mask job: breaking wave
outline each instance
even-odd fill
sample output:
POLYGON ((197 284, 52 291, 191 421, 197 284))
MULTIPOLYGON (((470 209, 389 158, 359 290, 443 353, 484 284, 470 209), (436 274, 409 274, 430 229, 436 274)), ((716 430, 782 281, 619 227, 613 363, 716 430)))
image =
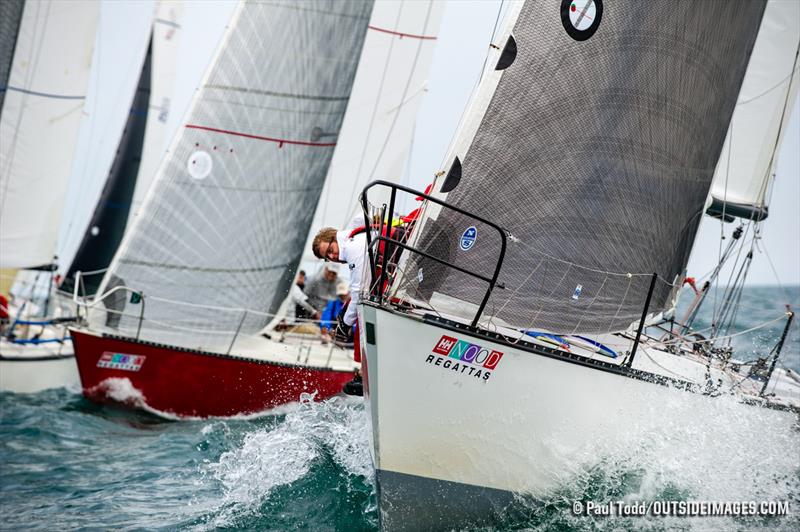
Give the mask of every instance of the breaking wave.
MULTIPOLYGON (((240 446, 222 454, 217 462, 205 464, 205 474, 222 487, 222 496, 216 510, 204 525, 213 527, 228 526, 242 526, 242 521, 255 516, 276 491, 305 479, 314 487, 320 480, 306 478, 327 461, 331 461, 347 475, 347 489, 363 490, 365 486, 371 491, 373 476, 368 440, 366 418, 361 401, 339 396, 323 402, 314 402, 312 395, 304 394, 299 402, 285 412, 285 417, 268 427, 246 434, 240 446)), ((208 425, 203 431, 214 431, 213 425, 208 425)))

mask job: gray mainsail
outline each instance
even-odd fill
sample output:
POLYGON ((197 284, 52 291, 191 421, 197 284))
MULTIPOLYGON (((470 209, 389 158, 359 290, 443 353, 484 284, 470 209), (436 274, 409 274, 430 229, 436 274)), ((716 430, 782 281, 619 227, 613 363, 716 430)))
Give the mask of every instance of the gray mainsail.
MULTIPOLYGON (((761 0, 734 2, 617 1, 613 2, 530 0, 522 6, 497 66, 496 88, 478 106, 477 128, 466 127, 448 159, 447 175, 437 183, 436 190, 447 193, 446 201, 497 223, 511 234, 499 280, 505 287, 494 291, 485 312, 516 327, 532 327, 560 333, 613 331, 623 329, 640 316, 653 271, 664 281, 656 284, 651 310, 665 309, 675 281, 684 271, 766 2, 761 0)), ((491 229, 446 209, 429 209, 413 244, 433 255, 490 278, 499 252, 499 236, 491 229)), ((407 294, 425 300, 441 296, 477 305, 487 285, 418 256, 408 256, 400 283, 407 294)))
POLYGON ((128 303, 118 328, 125 333, 182 346, 215 348, 214 333, 227 342, 230 332, 252 333, 264 327, 286 295, 298 263, 342 123, 372 7, 372 2, 327 0, 308 3, 250 0, 239 5, 215 58, 195 98, 183 128, 174 141, 139 214, 121 246, 104 281, 105 287, 124 285, 145 295, 144 321, 139 331, 137 298, 128 303), (249 313, 225 309, 251 309, 249 313))

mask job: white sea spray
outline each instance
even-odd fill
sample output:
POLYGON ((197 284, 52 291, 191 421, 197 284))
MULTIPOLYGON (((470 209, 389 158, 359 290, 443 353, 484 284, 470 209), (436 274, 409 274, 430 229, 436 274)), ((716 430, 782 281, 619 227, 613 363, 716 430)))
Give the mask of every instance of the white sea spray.
MULTIPOLYGON (((371 483, 373 474, 368 445, 366 416, 361 401, 338 397, 322 402, 313 402, 313 396, 304 395, 296 408, 286 410, 284 419, 275 425, 248 433, 240 446, 222 454, 217 462, 205 465, 209 475, 222 486, 223 493, 214 516, 207 525, 214 527, 230 525, 238 517, 256 512, 276 488, 290 484, 306 476, 326 452, 350 476, 359 476, 371 483)), ((213 430, 213 424, 202 429, 205 434, 213 430)))

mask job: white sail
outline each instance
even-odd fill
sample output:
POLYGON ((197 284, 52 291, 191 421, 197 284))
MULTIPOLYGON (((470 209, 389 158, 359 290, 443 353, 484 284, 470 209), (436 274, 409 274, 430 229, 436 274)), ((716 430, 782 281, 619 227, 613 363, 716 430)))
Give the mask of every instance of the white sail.
POLYGON ((767 5, 722 152, 715 173, 709 199, 715 202, 714 211, 720 214, 724 206, 727 215, 759 219, 766 217, 767 194, 782 137, 796 97, 798 88, 798 52, 800 48, 800 3, 795 0, 770 0, 767 5))
MULTIPOLYGON (((445 3, 434 0, 407 2, 400 0, 377 1, 371 17, 349 105, 338 140, 337 146, 312 226, 310 239, 318 229, 327 226, 344 227, 357 211, 357 197, 362 188, 372 179, 400 180, 409 155, 417 113, 426 89, 427 78, 445 3)), ((310 240, 303 250, 310 260, 310 240)))
POLYGON ((145 139, 136 187, 131 208, 131 216, 135 216, 144 199, 146 193, 152 183, 159 165, 166 152, 169 140, 167 133, 168 119, 172 113, 181 110, 175 110, 172 105, 177 56, 181 32, 182 17, 184 8, 182 0, 161 1, 157 3, 152 35, 152 76, 150 94, 149 114, 145 134, 145 139))
POLYGON ((0 123, 0 266, 5 267, 30 267, 52 262, 55 251, 64 198, 75 150, 88 82, 100 6, 99 2, 88 0, 44 0, 25 3, 7 86, 2 88, 5 93, 0 123))
MULTIPOLYGON (((274 313, 291 285, 330 161, 349 98, 373 3, 357 1, 318 1, 311 5, 250 0, 239 5, 183 123, 159 169, 140 212, 119 249, 100 290, 122 284, 145 294, 146 309, 140 336, 180 345, 200 346, 203 332, 210 348, 216 331, 255 332, 271 320, 264 314, 274 313), (244 315, 234 308, 255 311, 244 315)), ((137 306, 118 323, 122 332, 139 333, 137 306)))

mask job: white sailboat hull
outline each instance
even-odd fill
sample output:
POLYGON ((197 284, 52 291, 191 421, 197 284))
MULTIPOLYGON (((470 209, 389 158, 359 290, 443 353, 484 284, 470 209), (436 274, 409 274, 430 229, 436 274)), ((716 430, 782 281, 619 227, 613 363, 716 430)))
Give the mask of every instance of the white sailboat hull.
POLYGON ((68 341, 63 344, 49 343, 37 345, 25 344, 15 344, 4 339, 0 340, 0 391, 4 392, 25 393, 34 393, 53 388, 70 387, 77 389, 80 383, 77 366, 72 346, 68 341))
POLYGON ((743 405, 731 397, 714 398, 682 389, 677 380, 656 377, 661 383, 646 382, 645 373, 577 356, 567 356, 521 348, 418 319, 362 303, 360 310, 364 371, 382 523, 384 529, 416 529, 449 528, 492 521, 516 493, 541 498, 568 484, 575 473, 595 464, 605 456, 659 429, 665 419, 714 418, 723 411, 736 409, 736 416, 748 423, 791 424, 796 414, 743 405), (463 345, 450 347, 451 339, 479 346, 467 351, 463 345), (460 349, 472 363, 452 357, 460 349))

